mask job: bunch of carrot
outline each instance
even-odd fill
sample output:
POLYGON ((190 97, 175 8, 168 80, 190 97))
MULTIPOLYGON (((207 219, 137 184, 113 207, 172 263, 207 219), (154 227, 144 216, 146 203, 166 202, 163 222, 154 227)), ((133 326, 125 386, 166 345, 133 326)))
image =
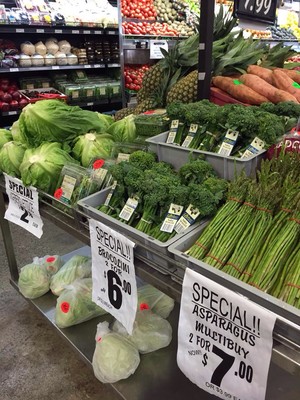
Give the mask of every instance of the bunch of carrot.
POLYGON ((296 103, 300 103, 300 72, 298 71, 283 69, 269 69, 254 65, 250 65, 247 70, 246 74, 241 75, 237 80, 230 77, 217 76, 212 79, 213 85, 229 94, 236 99, 246 104, 259 105, 265 102, 271 102, 276 104, 280 102, 288 101, 292 101, 296 103))

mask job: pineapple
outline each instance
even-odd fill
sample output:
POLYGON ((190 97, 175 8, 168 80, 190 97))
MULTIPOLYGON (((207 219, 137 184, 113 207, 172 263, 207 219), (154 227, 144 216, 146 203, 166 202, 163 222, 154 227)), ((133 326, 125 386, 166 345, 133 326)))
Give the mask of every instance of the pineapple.
POLYGON ((144 75, 142 85, 142 91, 143 89, 145 94, 149 94, 160 87, 163 81, 164 74, 163 72, 163 68, 160 62, 151 67, 149 70, 148 69, 144 75))
POLYGON ((147 111, 151 109, 153 109, 157 107, 157 102, 152 99, 147 99, 138 104, 138 105, 134 110, 134 114, 140 114, 147 111))
POLYGON ((145 88, 142 87, 138 92, 137 95, 137 104, 139 104, 143 101, 147 99, 147 94, 145 88))
POLYGON ((134 113, 135 109, 133 108, 125 108, 118 110, 115 114, 115 120, 117 121, 122 119, 129 115, 134 113))
POLYGON ((172 88, 169 92, 167 96, 167 105, 175 101, 179 101, 185 103, 189 103, 197 101, 197 89, 198 81, 197 79, 198 75, 198 71, 196 70, 190 73, 185 77, 179 80, 172 88))

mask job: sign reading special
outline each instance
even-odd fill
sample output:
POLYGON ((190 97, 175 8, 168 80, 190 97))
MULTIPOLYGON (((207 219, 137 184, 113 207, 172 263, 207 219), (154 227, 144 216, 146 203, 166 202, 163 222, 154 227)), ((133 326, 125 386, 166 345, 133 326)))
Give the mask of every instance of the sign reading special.
POLYGON ((276 317, 271 313, 241 296, 201 275, 190 269, 186 269, 183 285, 178 333, 178 343, 177 362, 180 369, 191 381, 204 390, 223 399, 242 400, 264 400, 273 342, 272 335, 276 317))
POLYGON ((123 324, 130 335, 131 335, 137 309, 137 288, 134 263, 134 253, 133 249, 135 244, 124 236, 103 224, 92 219, 90 221, 90 232, 92 255, 92 275, 93 283, 92 298, 94 302, 112 315, 123 324))
POLYGON ((40 216, 39 209, 39 200, 38 202, 39 195, 37 190, 34 186, 25 187, 20 179, 12 177, 4 173, 6 190, 9 199, 9 203, 5 215, 5 219, 25 229, 40 239, 43 233, 43 222, 40 216))

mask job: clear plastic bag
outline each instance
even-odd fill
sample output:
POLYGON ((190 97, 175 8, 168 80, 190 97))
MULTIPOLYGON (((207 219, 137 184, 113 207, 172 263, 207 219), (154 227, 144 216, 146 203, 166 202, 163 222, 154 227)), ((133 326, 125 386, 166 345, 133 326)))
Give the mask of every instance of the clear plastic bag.
POLYGON ((33 258, 33 263, 41 266, 46 271, 49 276, 51 276, 57 273, 59 269, 63 266, 64 263, 62 258, 58 255, 47 255, 41 258, 37 257, 33 258))
POLYGON ((98 323, 96 338, 96 346, 92 362, 94 373, 97 379, 103 383, 113 383, 123 379, 126 379, 135 372, 140 362, 140 356, 138 351, 134 345, 124 337, 110 330, 108 322, 98 323))
POLYGON ((119 321, 115 321, 112 327, 113 331, 125 337, 137 347, 140 353, 144 354, 149 353, 168 346, 172 339, 172 328, 169 322, 153 312, 149 309, 137 311, 132 334, 133 335, 129 335, 123 325, 119 321))
POLYGON ((72 284, 67 286, 63 291, 57 300, 55 316, 55 321, 58 327, 63 328, 78 324, 93 318, 108 313, 92 301, 92 278, 76 279, 72 284))
POLYGON ((140 309, 142 304, 147 304, 151 310, 155 313, 159 315, 163 318, 167 318, 170 314, 174 307, 175 303, 174 299, 171 298, 159 290, 154 287, 150 285, 144 285, 138 289, 138 309, 140 309))
POLYGON ((91 277, 91 268, 92 264, 91 259, 92 258, 79 255, 74 255, 70 260, 66 262, 63 266, 56 274, 52 276, 50 284, 50 288, 53 294, 58 296, 61 294, 65 287, 69 285, 77 279, 91 277))
POLYGON ((31 263, 33 264, 28 264, 21 268, 18 284, 20 292, 22 293, 24 297, 32 299, 38 298, 48 292, 50 288, 50 278, 45 269, 39 264, 31 263))

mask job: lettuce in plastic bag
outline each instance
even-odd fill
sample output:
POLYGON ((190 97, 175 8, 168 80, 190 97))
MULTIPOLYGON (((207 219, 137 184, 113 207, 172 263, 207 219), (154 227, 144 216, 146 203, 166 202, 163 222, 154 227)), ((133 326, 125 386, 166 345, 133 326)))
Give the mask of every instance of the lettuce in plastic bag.
POLYGON ((172 339, 172 328, 169 322, 158 315, 153 313, 150 309, 145 309, 137 312, 134 324, 132 335, 128 334, 124 326, 120 322, 116 320, 113 325, 113 331, 124 336, 137 347, 140 353, 144 354, 155 351, 161 348, 167 347, 170 343, 172 339))
POLYGON ((130 343, 126 338, 116 333, 110 331, 108 322, 104 322, 97 325, 96 342, 96 346, 92 362, 94 373, 97 379, 103 383, 113 383, 123 379, 126 379, 135 372, 140 362, 140 356, 138 351, 135 346, 130 343))
POLYGON ((138 310, 143 303, 148 305, 151 310, 155 313, 159 315, 163 318, 167 318, 170 314, 174 307, 175 303, 174 299, 171 298, 159 290, 152 286, 147 284, 137 289, 138 295, 138 310))
POLYGON ((107 312, 97 305, 92 300, 92 278, 76 279, 72 284, 67 286, 60 295, 57 300, 55 316, 55 321, 58 327, 63 328, 78 324, 93 318, 106 314, 107 312))
POLYGON ((32 263, 33 264, 28 264, 21 268, 18 284, 20 292, 22 293, 24 297, 32 299, 38 298, 48 292, 50 288, 50 278, 45 269, 41 265, 32 263))
POLYGON ((66 262, 63 266, 56 274, 52 276, 50 284, 50 288, 53 294, 58 296, 61 294, 65 287, 69 285, 77 279, 82 278, 86 278, 91 277, 91 264, 92 266, 91 258, 79 255, 74 255, 70 260, 66 262))
POLYGON ((60 256, 56 255, 55 256, 51 255, 47 255, 41 258, 40 258, 38 262, 44 267, 48 275, 51 275, 49 276, 56 274, 61 267, 62 267, 64 263, 62 258, 60 256))

